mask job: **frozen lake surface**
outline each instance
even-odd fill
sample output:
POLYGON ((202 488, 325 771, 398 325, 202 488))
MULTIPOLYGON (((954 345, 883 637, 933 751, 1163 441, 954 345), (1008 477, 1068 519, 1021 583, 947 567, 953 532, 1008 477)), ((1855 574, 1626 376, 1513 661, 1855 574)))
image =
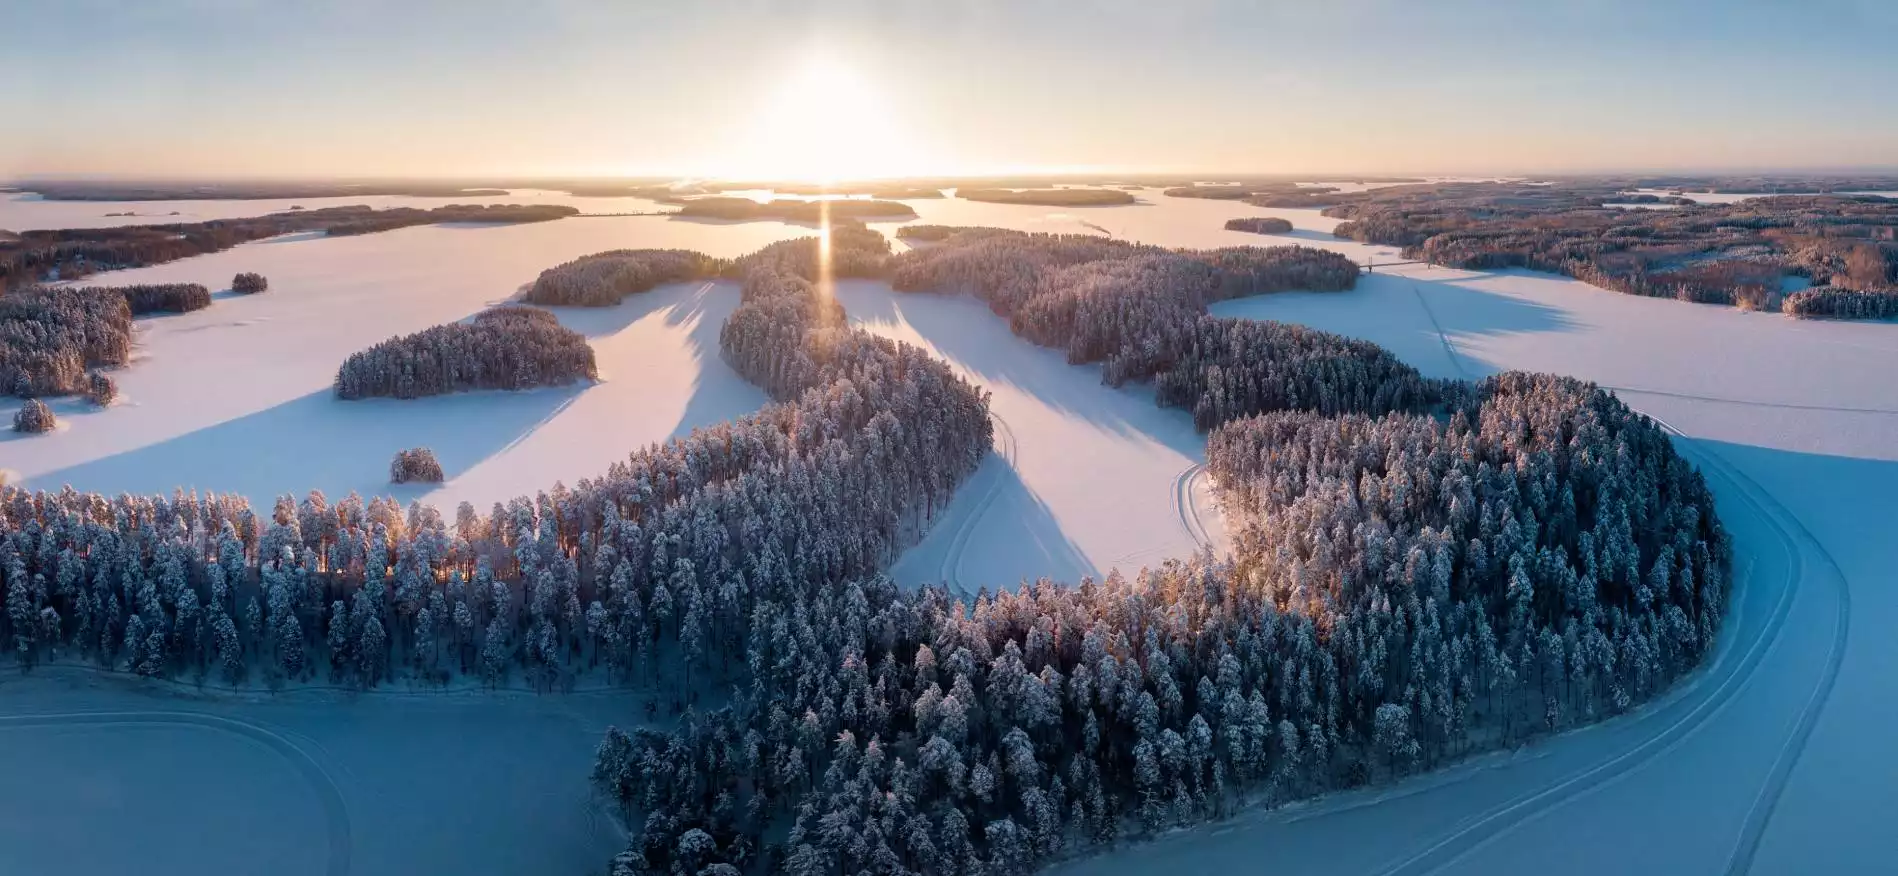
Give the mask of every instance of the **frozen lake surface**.
POLYGON ((186 686, 142 685, 81 670, 43 668, 27 679, 8 673, 0 685, 0 768, 9 777, 0 794, 0 874, 271 874, 275 876, 409 876, 420 873, 590 875, 626 842, 617 819, 590 800, 586 777, 605 726, 637 724, 631 695, 363 694, 289 693, 239 701, 190 696, 186 686))
MULTIPOLYGON (((1430 375, 1479 377, 1512 367, 1595 379, 1686 435, 1681 447, 1707 474, 1735 540, 1737 591, 1718 656, 1672 696, 1634 715, 1388 787, 1240 817, 1072 865, 1068 872, 1123 874, 1260 867, 1289 874, 1883 872, 1890 859, 1884 823, 1898 808, 1898 756, 1888 743, 1898 706, 1888 689, 1898 658, 1889 629, 1898 618, 1898 548, 1883 532, 1898 514, 1898 325, 1810 321, 1607 293, 1558 276, 1381 267, 1350 293, 1282 295, 1220 304, 1218 314, 1300 322, 1381 343, 1430 375)), ((337 363, 370 342, 476 313, 562 259, 614 247, 683 246, 729 257, 811 229, 775 223, 706 223, 643 217, 574 219, 516 227, 420 228, 342 239, 287 239, 99 278, 99 282, 193 281, 220 288, 240 269, 268 274, 273 289, 189 315, 141 320, 138 361, 117 373, 126 402, 96 414, 62 407, 70 428, 50 436, 0 442, 0 464, 35 486, 152 492, 181 486, 239 492, 265 503, 278 492, 383 492, 387 459, 399 446, 434 445, 452 479, 424 498, 484 503, 597 473, 630 449, 754 409, 764 398, 718 361, 715 332, 737 297, 728 284, 666 286, 612 309, 558 312, 598 348, 604 381, 596 386, 398 402, 335 403, 327 393, 337 363)), ((9 782, 0 802, 0 872, 48 872, 47 850, 79 848, 56 872, 206 872, 312 872, 335 837, 322 826, 326 796, 301 760, 249 735, 152 720, 108 729, 31 717, 90 712, 149 714, 202 710, 286 732, 336 779, 349 821, 350 872, 575 873, 604 861, 617 841, 596 834, 582 808, 536 808, 533 801, 580 794, 595 732, 565 713, 586 699, 427 701, 410 721, 411 699, 206 704, 9 678, 0 688, 12 724, 0 723, 0 766, 16 777, 64 760, 89 775, 49 804, 43 781, 9 782), (148 797, 148 785, 198 775, 202 810, 148 797), (74 845, 72 811, 134 841, 74 845), (209 814, 255 828, 192 845, 184 837, 209 814), (118 744, 177 753, 177 764, 133 766, 118 744), (492 747, 511 737, 561 754, 526 762, 492 747), (186 851, 212 867, 165 869, 186 851)), ((1019 340, 979 302, 844 282, 837 292, 854 319, 871 330, 924 344, 992 390, 1000 451, 962 491, 929 537, 894 568, 898 578, 979 587, 1044 575, 1068 579, 1181 555, 1219 531, 1192 471, 1204 447, 1182 412, 1156 409, 1142 391, 1100 387, 1097 373, 1019 340)), ((913 201, 922 221, 1121 236, 1171 246, 1306 244, 1391 262, 1396 250, 1329 238, 1334 221, 1307 210, 1263 210, 1232 202, 1164 198, 1148 190, 1134 206, 1068 210, 947 200, 913 201), (1283 215, 1296 229, 1278 237, 1223 231, 1227 217, 1283 215)))

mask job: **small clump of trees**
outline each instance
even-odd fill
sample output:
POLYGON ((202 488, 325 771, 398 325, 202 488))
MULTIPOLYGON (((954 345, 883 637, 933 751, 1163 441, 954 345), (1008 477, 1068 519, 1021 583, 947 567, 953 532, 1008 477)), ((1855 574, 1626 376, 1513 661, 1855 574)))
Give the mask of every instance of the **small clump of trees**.
POLYGON ((268 281, 263 275, 253 272, 240 272, 234 276, 231 285, 233 291, 240 294, 254 294, 263 292, 268 289, 268 281))
POLYGON ((644 292, 664 283, 688 281, 716 276, 725 266, 723 262, 694 251, 675 249, 610 250, 582 257, 543 271, 528 288, 522 299, 525 303, 554 306, 614 306, 629 295, 644 292))
POLYGON ((118 393, 116 382, 109 376, 101 372, 95 371, 89 374, 86 396, 93 404, 99 407, 108 407, 116 400, 118 393))
POLYGON ((392 460, 390 468, 390 479, 393 484, 420 483, 440 483, 445 479, 444 472, 431 449, 423 447, 398 451, 392 460))
POLYGON ((57 418, 45 403, 37 399, 27 399, 13 417, 13 427, 17 432, 33 434, 48 432, 57 426, 57 418))
POLYGON ((598 379, 594 353, 584 335, 560 325, 551 312, 532 307, 502 306, 483 312, 470 321, 433 327, 410 335, 393 338, 350 356, 340 367, 334 385, 336 396, 344 400, 378 397, 407 399, 462 391, 494 389, 512 390, 598 379))
POLYGON ((1224 225, 1225 230, 1241 231, 1262 234, 1286 234, 1293 230, 1292 222, 1278 217, 1243 217, 1227 220, 1224 225))

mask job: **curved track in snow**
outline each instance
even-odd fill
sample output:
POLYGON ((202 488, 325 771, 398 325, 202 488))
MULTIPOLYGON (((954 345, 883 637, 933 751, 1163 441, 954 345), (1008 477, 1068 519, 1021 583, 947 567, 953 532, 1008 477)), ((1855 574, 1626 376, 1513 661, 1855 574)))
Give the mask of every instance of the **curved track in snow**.
POLYGON ((1195 497, 1197 486, 1206 475, 1203 463, 1195 462, 1176 476, 1174 487, 1170 497, 1171 504, 1183 530, 1199 549, 1213 548, 1213 541, 1208 532, 1195 497))
MULTIPOLYGON (((991 470, 986 478, 981 497, 969 512, 961 518, 941 561, 938 578, 949 585, 953 592, 967 592, 961 573, 963 557, 975 530, 1000 493, 1005 479, 999 470, 991 470)), ((1005 466, 1012 467, 1017 463, 1017 443, 1015 433, 1001 416, 991 411, 991 420, 994 425, 993 447, 1005 466)))
POLYGON ((1678 444, 1700 458, 1703 471, 1712 470, 1736 487, 1744 502, 1770 525, 1789 564, 1778 598, 1761 628, 1743 643, 1738 641, 1739 619, 1730 619, 1711 666, 1668 699, 1626 720, 1655 725, 1644 740, 1585 769, 1480 814, 1423 849, 1380 870, 1381 876, 1416 876, 1441 872, 1484 844, 1560 804, 1589 793, 1639 768, 1699 732, 1748 682, 1780 634, 1804 572, 1832 579, 1840 596, 1837 625, 1824 669, 1792 735, 1787 738, 1773 769, 1754 804, 1725 872, 1734 876, 1747 872, 1776 804, 1833 686, 1843 659, 1850 614, 1849 590, 1835 561, 1802 524, 1755 481, 1712 451, 1696 446, 1670 426, 1678 444))
POLYGON ((1193 829, 1057 869, 1061 872, 1118 876, 1284 856, 1285 872, 1393 876, 1451 873, 1528 872, 1533 862, 1509 856, 1476 860, 1474 856, 1518 829, 1649 767, 1672 762, 1685 746, 1725 739, 1723 719, 1746 721, 1735 700, 1775 688, 1756 683, 1765 666, 1815 665, 1817 672, 1793 683, 1811 685, 1784 737, 1758 737, 1775 752, 1773 768, 1762 777, 1749 814, 1718 839, 1712 872, 1747 873, 1787 782, 1824 707, 1842 662, 1850 607, 1845 580, 1835 561, 1792 514, 1753 479, 1709 447, 1677 436, 1677 445, 1719 486, 1722 515, 1750 532, 1735 566, 1726 621, 1704 668, 1637 710, 1529 744, 1518 751, 1493 752, 1385 787, 1350 792, 1275 810, 1255 809, 1225 823, 1193 829), (1808 624, 1814 611, 1837 618, 1830 636, 1803 636, 1798 650, 1789 650, 1788 618, 1797 607, 1808 624), (1333 841, 1360 836, 1362 846, 1339 855, 1333 841))
POLYGON ((353 843, 351 826, 346 804, 332 773, 300 746, 282 733, 251 721, 186 711, 127 711, 123 712, 85 712, 0 716, 0 728, 19 727, 120 726, 131 725, 196 727, 224 733, 258 743, 283 757, 309 785, 317 796, 324 814, 328 856, 325 872, 328 876, 346 876, 350 872, 353 843))

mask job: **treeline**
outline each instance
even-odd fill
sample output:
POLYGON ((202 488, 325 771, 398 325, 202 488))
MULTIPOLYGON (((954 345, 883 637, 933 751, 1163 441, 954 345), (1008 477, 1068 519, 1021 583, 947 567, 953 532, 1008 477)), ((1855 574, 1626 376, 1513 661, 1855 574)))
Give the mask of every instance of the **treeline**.
POLYGON ((427 197, 471 197, 508 195, 507 190, 492 188, 473 188, 468 185, 427 181, 362 183, 345 181, 323 182, 209 182, 197 181, 173 183, 77 180, 29 180, 19 184, 20 190, 37 193, 47 200, 84 201, 239 200, 348 197, 388 196, 427 197))
POLYGON ((1782 303, 1782 312, 1802 318, 1885 319, 1898 316, 1898 290, 1858 291, 1827 286, 1804 289, 1786 296, 1782 303))
POLYGON ((661 284, 716 276, 726 266, 723 262, 689 250, 646 249, 642 250, 614 250, 582 257, 543 271, 530 286, 522 298, 526 303, 556 306, 614 306, 628 295, 647 291, 661 284))
POLYGON ((83 289, 36 289, 0 295, 0 392, 25 398, 82 393, 89 387, 87 372, 90 368, 125 364, 129 360, 132 344, 132 313, 125 296, 112 289, 91 288, 83 289))
POLYGON ((1170 197, 1227 200, 1286 198, 1295 199, 1327 195, 1340 191, 1336 187, 1309 185, 1301 185, 1295 182, 1278 182, 1243 184, 1210 184, 1183 186, 1165 189, 1163 194, 1170 197))
POLYGON ((1293 230, 1292 222, 1278 217, 1241 217, 1227 220, 1224 225, 1225 230, 1241 231, 1262 234, 1286 234, 1293 230))
POLYGON ((407 399, 462 391, 496 389, 512 390, 598 379, 594 353, 584 335, 560 325, 551 312, 524 306, 501 306, 480 313, 469 322, 442 325, 385 341, 352 355, 340 366, 334 385, 335 395, 344 400, 378 397, 407 399))
MULTIPOLYGON (((1598 186, 1537 186, 1485 183, 1397 187, 1372 191, 1356 202, 1328 209, 1326 215, 1346 219, 1333 232, 1340 237, 1402 247, 1406 257, 1466 269, 1524 268, 1560 273, 1621 293, 1768 310, 1784 309, 1783 290, 1794 277, 1861 292, 1891 293, 1898 273, 1898 201, 1878 197, 1790 196, 1752 199, 1731 204, 1686 205, 1674 210, 1630 210, 1611 206, 1626 197, 1598 186)), ((1821 297, 1809 296, 1794 309, 1810 307, 1821 297)), ((1835 303, 1846 312, 1859 310, 1843 299, 1835 303)))
POLYGON ((361 211, 355 215, 325 222, 322 227, 327 236, 344 236, 374 233, 421 225, 445 223, 516 224, 550 221, 580 214, 577 208, 561 205, 452 205, 433 209, 399 208, 361 211))
POLYGON ((210 307, 213 299, 210 290, 201 284, 185 283, 146 284, 110 287, 88 287, 53 290, 52 294, 105 292, 123 295, 134 317, 160 313, 186 313, 210 307))
POLYGON ((398 208, 386 210, 357 206, 294 211, 257 217, 195 223, 89 229, 33 230, 0 239, 0 292, 55 280, 70 280, 109 270, 153 265, 231 248, 243 243, 294 232, 319 231, 337 235, 366 233, 441 222, 519 222, 546 221, 578 214, 576 208, 554 205, 452 205, 433 209, 398 208))

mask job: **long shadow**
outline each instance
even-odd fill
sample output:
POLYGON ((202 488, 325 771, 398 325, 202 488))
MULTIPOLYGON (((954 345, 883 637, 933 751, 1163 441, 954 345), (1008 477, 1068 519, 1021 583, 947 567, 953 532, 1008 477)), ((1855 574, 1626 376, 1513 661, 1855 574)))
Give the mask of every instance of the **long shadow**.
MULTIPOLYGON (((1278 237, 1335 244, 1349 239, 1337 237, 1329 232, 1295 228, 1289 231, 1260 235, 1267 238, 1278 237)), ((1272 216, 1268 212, 1265 216, 1272 216)))
POLYGON ((1481 337, 1523 333, 1549 333, 1574 331, 1580 326, 1564 309, 1464 284, 1488 276, 1457 272, 1451 277, 1431 277, 1432 273, 1453 273, 1441 268, 1405 272, 1363 275, 1354 290, 1331 293, 1288 292, 1220 302, 1211 307, 1213 315, 1296 323, 1376 343, 1429 376, 1480 379, 1502 369, 1468 352, 1459 342, 1481 337))
POLYGON ((1149 387, 1133 386, 1117 389, 1103 385, 1100 366, 1068 364, 1063 353, 1035 345, 1012 334, 1006 322, 970 295, 894 292, 886 284, 864 281, 839 281, 836 294, 854 320, 874 324, 908 325, 943 356, 969 373, 976 382, 993 387, 1009 387, 1025 393, 1053 409, 1119 435, 1144 437, 1198 460, 1204 453, 1204 438, 1196 433, 1187 411, 1156 406, 1149 387))
MULTIPOLYGON (((176 487, 245 495, 256 505, 282 494, 301 495, 313 487, 333 496, 351 492, 417 497, 433 489, 433 485, 389 485, 388 462, 398 449, 430 447, 450 480, 520 442, 595 387, 591 383, 578 383, 563 387, 460 393, 409 400, 383 399, 341 401, 325 388, 258 411, 124 452, 70 466, 30 479, 38 487, 139 493, 169 492, 176 487)), ((692 335, 695 348, 716 347, 716 334, 725 314, 704 312, 707 302, 736 301, 736 295, 718 296, 709 289, 682 285, 633 296, 610 308, 552 308, 563 324, 597 341, 617 334, 642 319, 664 311, 669 322, 698 317, 692 335)), ((710 398, 738 396, 738 404, 763 397, 751 389, 751 397, 723 391, 695 391, 693 405, 674 433, 687 432, 695 416, 714 423, 744 412, 710 398)), ((742 384, 722 363, 706 363, 699 373, 715 369, 742 384)), ((623 379, 646 379, 648 375, 628 374, 623 379)))
MULTIPOLYGON (((603 308, 567 307, 551 308, 566 327, 579 331, 591 340, 610 338, 639 321, 657 315, 668 328, 680 329, 692 360, 694 378, 690 398, 667 437, 678 438, 694 430, 750 414, 769 401, 768 397, 726 365, 718 351, 720 330, 740 301, 738 284, 726 281, 671 283, 624 299, 618 306, 603 308)), ((602 354, 603 377, 608 380, 668 380, 677 377, 671 374, 650 374, 615 369, 610 351, 602 354)))
POLYGON ((909 549, 889 571, 896 582, 912 586, 944 584, 970 597, 980 589, 1012 589, 1025 580, 1030 582, 1043 577, 1070 583, 1101 573, 1080 551, 1047 504, 1026 485, 1014 463, 999 453, 992 455, 940 513, 923 540, 909 549))
POLYGON ((684 337, 695 366, 692 394, 670 434, 673 439, 689 434, 694 429, 714 425, 752 413, 769 401, 764 392, 738 375, 721 357, 719 339, 722 328, 739 302, 741 293, 736 283, 722 281, 694 286, 687 297, 666 311, 665 322, 668 327, 684 326, 684 337))
POLYGON ((332 496, 346 493, 420 495, 425 486, 393 487, 388 483, 388 462, 398 449, 430 447, 450 478, 501 451, 553 417, 591 386, 579 384, 515 392, 476 392, 407 400, 379 399, 341 401, 325 388, 265 409, 151 444, 31 478, 36 486, 53 489, 64 485, 110 493, 168 493, 176 487, 248 496, 254 505, 266 505, 271 497, 320 489, 332 496))

